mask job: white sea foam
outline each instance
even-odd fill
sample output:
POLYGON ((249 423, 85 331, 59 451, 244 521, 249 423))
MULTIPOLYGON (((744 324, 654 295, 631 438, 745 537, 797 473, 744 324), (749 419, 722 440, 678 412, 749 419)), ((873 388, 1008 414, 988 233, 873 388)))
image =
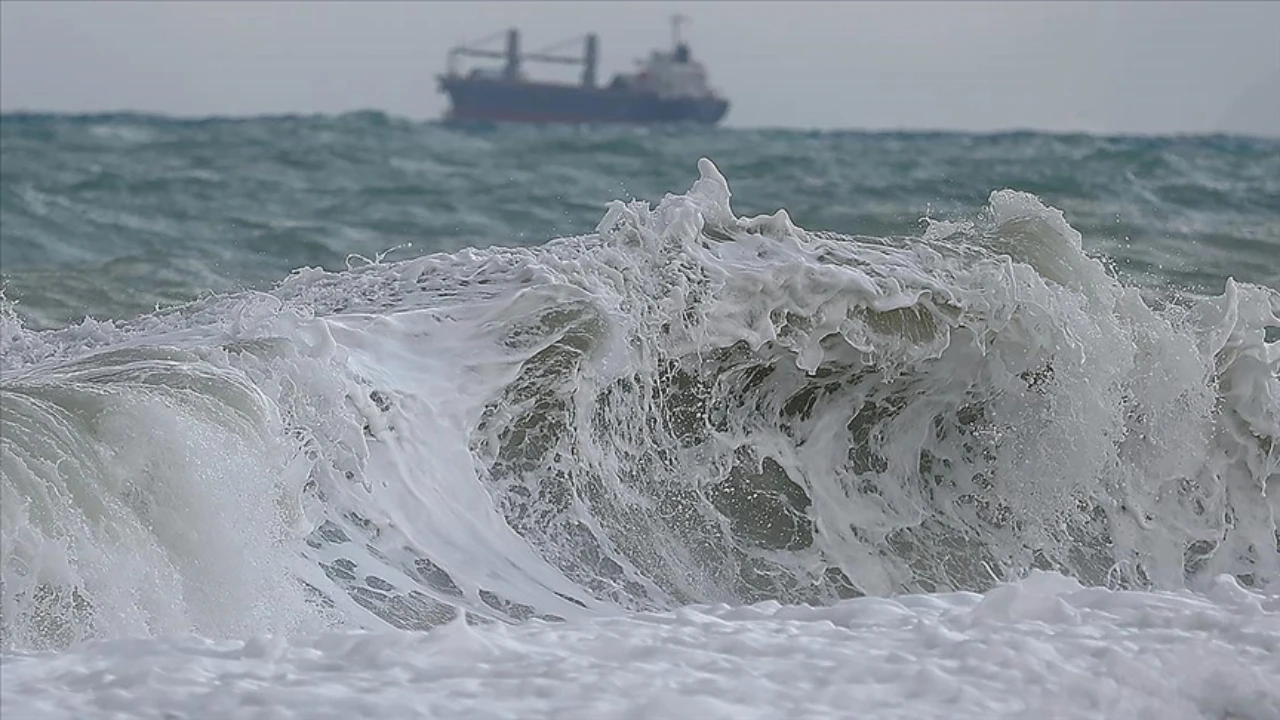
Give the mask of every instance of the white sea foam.
POLYGON ((217 718, 599 718, 732 719, 796 717, 851 718, 1126 718, 1272 720, 1280 713, 1280 600, 1248 591, 1225 577, 1206 594, 1121 592, 1085 588, 1058 574, 1034 574, 1025 581, 980 594, 956 593, 848 600, 826 608, 777 605, 687 607, 675 611, 557 623, 473 626, 458 620, 423 634, 393 631, 342 633, 216 642, 189 636, 95 642, 61 655, 5 655, 0 698, 10 716, 87 720, 118 717, 217 718))

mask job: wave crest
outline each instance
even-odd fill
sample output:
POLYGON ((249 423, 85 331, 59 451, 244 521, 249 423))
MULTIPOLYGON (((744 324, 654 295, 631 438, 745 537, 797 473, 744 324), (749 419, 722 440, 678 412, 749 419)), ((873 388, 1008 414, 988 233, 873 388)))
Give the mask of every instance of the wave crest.
POLYGON ((145 567, 179 566, 176 620, 216 635, 246 628, 199 618, 192 589, 223 576, 207 568, 251 565, 263 571, 244 597, 219 601, 229 615, 273 627, 282 620, 244 611, 291 596, 291 618, 422 628, 465 614, 474 621, 560 618, 697 602, 775 600, 818 603, 861 594, 984 588, 1036 568, 1062 571, 1088 584, 1163 588, 1202 584, 1224 572, 1258 586, 1280 578, 1276 540, 1280 348, 1266 333, 1280 325, 1280 292, 1228 282, 1223 296, 1154 308, 1087 254, 1062 214, 1023 192, 996 191, 981 219, 967 223, 934 222, 918 237, 855 237, 803 230, 783 211, 750 219, 732 213, 728 183, 705 159, 692 189, 658 203, 613 203, 592 236, 559 239, 537 248, 470 250, 336 273, 300 269, 268 295, 229 295, 130 323, 34 333, 4 320, 25 360, 6 359, 5 397, 34 397, 35 389, 130 400, 109 406, 78 400, 55 409, 5 402, 3 594, 7 645, 55 637, 31 620, 38 587, 74 588, 81 600, 55 592, 43 616, 108 636, 138 631, 107 609, 151 580, 105 570, 122 547, 145 567), (93 514, 119 504, 140 470, 108 467, 107 458, 133 442, 103 430, 103 423, 147 429, 142 455, 160 480, 144 494, 191 490, 171 537, 128 517, 93 514), (49 500, 82 445, 97 453, 76 482, 91 491, 49 500), (32 572, 37 555, 69 569, 58 576, 32 572), (123 379, 145 366, 146 384, 123 379), (211 488, 240 488, 207 501, 211 488))

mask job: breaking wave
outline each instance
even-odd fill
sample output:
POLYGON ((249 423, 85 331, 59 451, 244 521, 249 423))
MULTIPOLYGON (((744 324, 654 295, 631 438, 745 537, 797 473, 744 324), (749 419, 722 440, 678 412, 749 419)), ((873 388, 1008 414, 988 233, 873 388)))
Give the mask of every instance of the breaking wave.
POLYGON ((1151 304, 1082 250, 1080 234, 1032 195, 1001 189, 971 222, 931 222, 919 237, 855 237, 802 230, 785 213, 741 219, 730 210, 727 182, 707 159, 692 189, 657 204, 614 202, 594 233, 530 248, 470 250, 394 263, 356 263, 344 273, 299 269, 269 293, 227 294, 126 322, 88 322, 63 330, 32 332, 4 307, 0 574, 4 648, 60 647, 79 639, 195 632, 216 638, 340 625, 428 628, 465 614, 474 622, 558 619, 711 602, 829 603, 850 596, 985 588, 1037 568, 1059 570, 1087 584, 1147 588, 1202 587, 1224 572, 1253 587, 1280 579, 1276 518, 1280 503, 1280 291, 1228 281, 1221 296, 1151 304))

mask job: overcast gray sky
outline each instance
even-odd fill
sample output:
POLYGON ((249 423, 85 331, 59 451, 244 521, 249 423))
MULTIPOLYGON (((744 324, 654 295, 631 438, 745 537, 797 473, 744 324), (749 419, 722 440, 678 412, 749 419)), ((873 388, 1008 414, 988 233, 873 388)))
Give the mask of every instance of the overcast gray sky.
POLYGON ((843 128, 1035 129, 1113 133, 1228 132, 1280 135, 1280 2, 855 3, 819 2, 413 2, 383 3, 297 2, 4 2, 0 2, 0 110, 85 111, 133 110, 181 115, 233 115, 375 109, 413 118, 439 117, 447 103, 434 84, 449 45, 518 25, 526 51, 592 30, 600 34, 603 76, 632 68, 635 59, 670 42, 668 17, 677 10, 693 19, 686 31, 696 55, 707 64, 713 83, 733 102, 726 125, 843 128))

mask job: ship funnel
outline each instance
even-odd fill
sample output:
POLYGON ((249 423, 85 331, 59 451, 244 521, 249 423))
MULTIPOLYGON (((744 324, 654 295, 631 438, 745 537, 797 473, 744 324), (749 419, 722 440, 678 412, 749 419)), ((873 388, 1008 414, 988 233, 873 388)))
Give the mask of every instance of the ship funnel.
POLYGON ((597 36, 593 33, 587 35, 585 40, 584 65, 582 77, 582 85, 589 88, 596 86, 597 78, 598 44, 597 36))

